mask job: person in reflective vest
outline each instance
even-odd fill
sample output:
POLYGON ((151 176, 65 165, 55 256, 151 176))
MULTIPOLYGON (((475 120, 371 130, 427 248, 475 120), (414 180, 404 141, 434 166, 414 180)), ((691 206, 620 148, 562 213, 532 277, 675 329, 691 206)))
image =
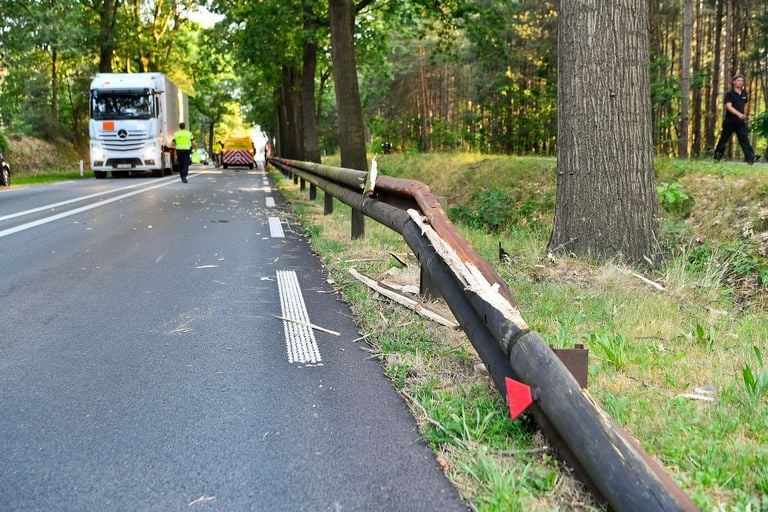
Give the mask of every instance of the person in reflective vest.
POLYGON ((194 139, 193 134, 189 131, 185 129, 185 123, 181 122, 179 126, 180 129, 174 132, 173 139, 180 171, 181 181, 186 184, 189 168, 191 151, 194 139))
POLYGON ((221 165, 221 160, 220 162, 221 154, 221 153, 223 149, 223 144, 219 141, 213 145, 212 151, 213 150, 215 165, 218 167, 222 166, 221 165))

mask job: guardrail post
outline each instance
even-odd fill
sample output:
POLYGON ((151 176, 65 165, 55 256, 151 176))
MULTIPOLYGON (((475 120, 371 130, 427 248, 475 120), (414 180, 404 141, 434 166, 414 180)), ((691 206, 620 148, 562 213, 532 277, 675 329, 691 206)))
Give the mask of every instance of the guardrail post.
POLYGON ((438 298, 443 298, 436 284, 427 270, 422 265, 420 268, 420 273, 419 294, 432 300, 438 298))
POLYGON ((300 178, 299 182, 300 184, 300 191, 304 191, 306 188, 306 183, 304 178, 300 178))
POLYGON ((324 212, 323 210, 324 215, 327 215, 333 213, 333 196, 327 191, 325 191, 324 204, 324 212))
POLYGON ((298 174, 294 173, 292 175, 294 184, 298 184, 299 180, 299 178, 298 174))
POLYGON ((351 238, 354 240, 363 238, 365 234, 365 223, 364 225, 365 215, 360 211, 352 208, 351 227, 351 238))
POLYGON ((309 199, 312 200, 316 200, 317 196, 317 188, 315 184, 311 183, 310 182, 309 193, 309 199))

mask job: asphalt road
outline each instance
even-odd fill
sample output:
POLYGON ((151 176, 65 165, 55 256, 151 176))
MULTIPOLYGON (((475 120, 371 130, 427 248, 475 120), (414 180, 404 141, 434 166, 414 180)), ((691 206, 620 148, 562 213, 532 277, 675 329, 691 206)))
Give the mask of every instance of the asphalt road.
POLYGON ((416 424, 381 369, 353 340, 359 336, 347 306, 329 289, 323 269, 294 225, 287 223, 286 205, 263 173, 232 170, 202 173, 199 168, 185 185, 177 177, 88 180, 0 191, 0 511, 21 511, 328 510, 443 511, 467 509, 419 437, 416 424), (274 317, 301 319, 342 333, 338 337, 274 317))

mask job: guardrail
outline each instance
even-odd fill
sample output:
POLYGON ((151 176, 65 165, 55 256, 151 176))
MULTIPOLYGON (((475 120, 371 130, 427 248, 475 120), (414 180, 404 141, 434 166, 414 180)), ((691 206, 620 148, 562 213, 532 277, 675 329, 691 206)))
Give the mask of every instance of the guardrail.
POLYGON ((474 251, 448 219, 442 207, 426 185, 420 182, 376 175, 374 162, 371 173, 275 157, 267 161, 290 176, 310 183, 310 198, 316 198, 315 186, 326 192, 325 212, 332 211, 332 196, 353 208, 352 237, 360 237, 364 231, 360 219, 363 214, 400 233, 443 297, 484 363, 496 387, 505 399, 513 418, 531 404, 529 410, 542 431, 561 457, 597 498, 606 502, 615 510, 632 512, 647 511, 699 510, 673 481, 660 465, 602 411, 547 344, 525 322, 506 284, 490 265, 474 251))

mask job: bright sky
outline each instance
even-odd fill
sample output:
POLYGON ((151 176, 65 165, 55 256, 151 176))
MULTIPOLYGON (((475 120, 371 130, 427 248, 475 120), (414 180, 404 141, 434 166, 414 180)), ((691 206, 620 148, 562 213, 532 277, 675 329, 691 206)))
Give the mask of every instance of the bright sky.
POLYGON ((221 21, 224 17, 223 15, 217 14, 212 13, 202 6, 198 6, 196 10, 188 14, 188 19, 195 22, 199 23, 203 28, 209 28, 213 26, 216 22, 221 21))

